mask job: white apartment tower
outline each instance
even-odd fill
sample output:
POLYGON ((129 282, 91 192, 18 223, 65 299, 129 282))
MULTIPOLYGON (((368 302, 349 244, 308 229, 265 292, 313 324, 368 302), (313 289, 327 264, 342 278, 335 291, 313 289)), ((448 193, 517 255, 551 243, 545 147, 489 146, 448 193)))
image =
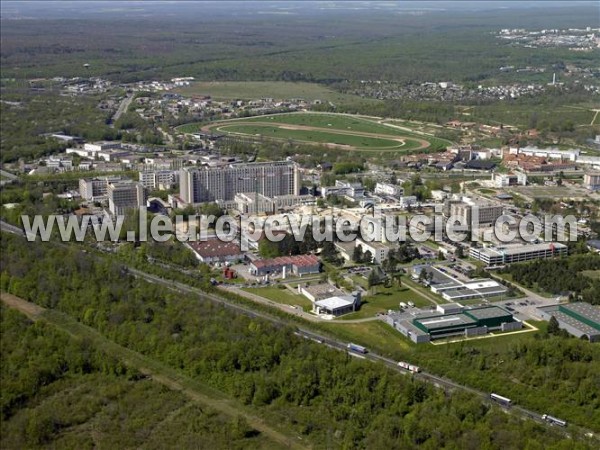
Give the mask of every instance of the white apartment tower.
POLYGON ((108 190, 109 210, 114 215, 123 215, 129 210, 138 209, 146 203, 144 188, 141 183, 128 180, 127 181, 113 182, 108 184, 108 190))
POLYGON ((267 197, 271 197, 287 195, 299 195, 300 189, 300 177, 297 164, 293 162, 281 161, 275 162, 234 164, 224 167, 183 168, 180 173, 180 196, 187 203, 195 203, 210 202, 218 200, 234 200, 235 195, 239 193, 257 193, 267 197))

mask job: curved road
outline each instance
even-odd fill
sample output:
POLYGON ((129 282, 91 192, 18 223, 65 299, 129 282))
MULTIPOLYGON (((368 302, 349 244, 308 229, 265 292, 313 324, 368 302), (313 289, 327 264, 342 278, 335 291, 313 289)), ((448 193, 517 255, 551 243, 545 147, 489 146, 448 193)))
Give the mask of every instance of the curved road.
MULTIPOLYGON (((333 145, 348 149, 359 151, 395 151, 402 150, 406 140, 410 140, 420 143, 417 147, 412 148, 409 150, 421 150, 429 147, 430 143, 426 140, 411 136, 406 136, 376 133, 358 131, 324 128, 311 126, 262 121, 245 122, 236 124, 236 119, 229 121, 213 123, 202 127, 201 132, 210 133, 214 127, 221 131, 219 127, 232 126, 268 126, 297 131, 310 131, 344 135, 384 139, 391 141, 402 142, 400 146, 385 148, 376 148, 368 149, 356 148, 350 145, 335 144, 306 141, 295 139, 291 140, 318 145, 322 144, 327 145, 333 145)), ((235 133, 246 136, 255 137, 251 134, 235 133)), ((269 139, 273 137, 260 135, 269 139)), ((282 139, 287 140, 286 138, 283 137, 274 139, 282 139)), ((222 132, 228 133, 226 130, 222 132)))

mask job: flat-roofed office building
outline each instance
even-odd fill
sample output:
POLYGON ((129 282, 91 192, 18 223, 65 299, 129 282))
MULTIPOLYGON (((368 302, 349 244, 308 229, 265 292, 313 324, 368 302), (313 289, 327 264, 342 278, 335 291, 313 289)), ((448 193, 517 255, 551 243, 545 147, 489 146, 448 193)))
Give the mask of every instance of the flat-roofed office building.
POLYGON ((549 242, 536 244, 512 244, 495 247, 481 248, 470 248, 470 257, 481 261, 485 263, 489 266, 501 265, 513 263, 553 257, 567 254, 567 246, 560 243, 550 243, 549 242))

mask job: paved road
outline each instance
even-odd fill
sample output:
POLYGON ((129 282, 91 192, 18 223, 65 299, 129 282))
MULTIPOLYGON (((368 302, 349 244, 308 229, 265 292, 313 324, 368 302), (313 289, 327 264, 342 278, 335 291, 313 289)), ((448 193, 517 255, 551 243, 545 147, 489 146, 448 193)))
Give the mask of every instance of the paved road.
MULTIPOLYGON (((297 327, 298 334, 328 346, 337 350, 347 352, 363 359, 382 363, 390 368, 406 375, 411 375, 418 379, 425 381, 445 390, 461 390, 479 396, 485 403, 494 403, 489 399, 489 394, 467 386, 456 383, 451 380, 422 371, 418 373, 413 373, 406 371, 398 366, 396 361, 373 352, 362 355, 348 351, 347 343, 330 337, 315 333, 302 327, 297 327)), ((239 304, 214 294, 207 293, 197 288, 175 281, 161 278, 134 268, 128 267, 129 272, 133 275, 152 283, 159 284, 168 289, 178 292, 196 295, 200 299, 207 299, 237 311, 250 317, 260 318, 280 326, 298 326, 292 320, 274 316, 239 304)), ((522 417, 531 419, 548 425, 542 418, 541 414, 513 404, 510 408, 505 408, 522 417)), ((22 231, 17 228, 18 232, 5 226, 9 224, 0 221, 3 230, 22 235, 22 231)), ((581 432, 600 440, 600 435, 594 435, 592 431, 578 427, 581 432)))
POLYGON ((0 174, 1 176, 11 180, 18 180, 18 176, 4 170, 0 169, 0 174))
POLYGON ((127 95, 121 102, 117 110, 112 119, 112 123, 116 122, 124 112, 126 112, 133 99, 133 94, 127 94, 127 95))
MULTIPOLYGON (((522 417, 531 419, 549 426, 542 418, 541 414, 516 405, 504 407, 490 400, 489 393, 456 383, 451 380, 422 371, 418 373, 411 373, 399 367, 396 361, 376 353, 358 354, 348 350, 347 343, 328 336, 321 335, 302 327, 297 327, 297 334, 306 338, 330 347, 339 351, 343 351, 363 359, 382 363, 391 369, 406 375, 411 375, 416 378, 432 384, 437 387, 448 391, 461 390, 476 395, 485 403, 497 405, 522 417)), ((194 294, 234 309, 249 316, 262 318, 278 325, 295 326, 295 324, 289 320, 253 310, 247 307, 233 303, 216 295, 206 293, 197 288, 191 287, 181 283, 162 279, 153 275, 134 269, 130 269, 131 273, 148 281, 160 284, 172 290, 194 294)), ((594 436, 592 432, 578 427, 581 432, 594 436)), ((599 440, 600 436, 595 436, 599 440)))
POLYGON ((21 229, 17 227, 7 223, 3 221, 0 221, 0 229, 3 231, 25 237, 25 232, 21 229))

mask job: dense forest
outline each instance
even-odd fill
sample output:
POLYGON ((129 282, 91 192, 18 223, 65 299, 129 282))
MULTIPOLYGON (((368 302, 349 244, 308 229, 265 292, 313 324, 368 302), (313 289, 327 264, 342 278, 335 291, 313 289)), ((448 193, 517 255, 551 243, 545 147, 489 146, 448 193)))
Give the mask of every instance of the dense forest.
POLYGON ((600 270, 600 257, 594 253, 575 255, 565 258, 546 260, 540 260, 528 263, 510 265, 503 269, 502 273, 510 274, 514 281, 528 288, 535 288, 556 295, 560 294, 567 295, 573 300, 582 300, 594 304, 600 304, 600 279, 588 277, 581 273, 587 270, 600 270))
MULTIPOLYGON (((375 448, 415 448, 538 448, 541 441, 549 448, 573 448, 573 442, 542 426, 483 405, 477 397, 458 393, 448 396, 442 391, 373 363, 360 361, 312 342, 293 337, 291 329, 275 327, 261 320, 239 315, 228 309, 191 297, 173 293, 128 276, 117 262, 95 258, 74 248, 55 247, 51 244, 30 244, 19 238, 3 234, 0 243, 3 270, 0 283, 2 289, 46 307, 55 308, 98 330, 109 339, 154 358, 237 399, 255 410, 267 420, 293 430, 318 447, 375 448)), ((55 429, 50 435, 58 438, 67 430, 55 429)))
POLYGON ((2 128, 2 134, 0 138, 1 162, 15 161, 21 158, 28 159, 37 158, 65 150, 68 145, 46 137, 45 133, 63 133, 83 137, 88 140, 116 139, 121 137, 117 130, 110 128, 107 124, 112 111, 100 109, 99 105, 101 100, 99 96, 93 96, 67 97, 59 96, 57 92, 31 93, 26 90, 14 91, 3 89, 0 105, 0 112, 2 128))
POLYGON ((97 350, 86 341, 74 338, 42 321, 33 323, 18 312, 2 307, 0 311, 2 392, 0 396, 1 418, 0 447, 5 448, 71 448, 75 449, 100 448, 176 448, 273 448, 273 444, 247 425, 243 419, 226 417, 189 401, 183 394, 168 389, 150 380, 108 355, 97 350))
MULTIPOLYGON (((188 76, 206 80, 258 80, 306 81, 332 84, 352 80, 386 80, 402 82, 443 81, 486 83, 504 77, 508 83, 516 81, 498 70, 501 65, 548 67, 559 63, 592 66, 597 54, 571 51, 565 48, 539 48, 534 50, 505 44, 493 35, 502 28, 544 29, 593 26, 594 6, 585 4, 564 8, 523 8, 517 13, 492 8, 488 11, 455 7, 447 9, 425 8, 417 14, 410 14, 401 7, 369 8, 357 10, 339 5, 331 8, 303 5, 294 9, 293 14, 281 14, 280 5, 238 5, 234 21, 229 10, 213 4, 191 3, 173 8, 167 4, 137 6, 139 12, 86 9, 46 11, 43 7, 12 6, 23 11, 12 16, 5 8, 2 18, 3 38, 2 58, 3 78, 102 76, 121 82, 188 76), (278 20, 266 20, 275 13, 278 20)), ((514 72, 512 76, 530 81, 527 74, 514 72)))

